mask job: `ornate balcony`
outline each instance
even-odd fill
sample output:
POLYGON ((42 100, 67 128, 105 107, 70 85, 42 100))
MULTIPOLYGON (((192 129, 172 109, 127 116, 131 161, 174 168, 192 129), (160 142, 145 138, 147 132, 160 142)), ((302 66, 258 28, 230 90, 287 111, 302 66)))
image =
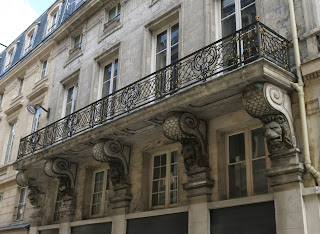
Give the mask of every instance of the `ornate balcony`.
POLYGON ((152 105, 171 95, 214 79, 220 75, 225 74, 257 60, 263 59, 268 60, 285 70, 290 71, 288 51, 289 43, 290 42, 260 22, 256 22, 193 53, 162 69, 155 72, 75 112, 21 139, 18 154, 18 161, 33 153, 49 147, 54 144, 72 137, 87 130, 101 126, 140 108, 152 105))

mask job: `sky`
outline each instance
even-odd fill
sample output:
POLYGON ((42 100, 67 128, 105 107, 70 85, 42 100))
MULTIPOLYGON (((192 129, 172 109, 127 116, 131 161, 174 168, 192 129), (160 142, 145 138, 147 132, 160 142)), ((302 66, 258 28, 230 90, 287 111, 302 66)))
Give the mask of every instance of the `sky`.
MULTIPOLYGON (((24 31, 43 13, 56 1, 54 0, 1 0, 0 25, 0 43, 4 44, 4 45, 8 46, 24 31)), ((6 48, 0 45, 0 52, 6 48)))

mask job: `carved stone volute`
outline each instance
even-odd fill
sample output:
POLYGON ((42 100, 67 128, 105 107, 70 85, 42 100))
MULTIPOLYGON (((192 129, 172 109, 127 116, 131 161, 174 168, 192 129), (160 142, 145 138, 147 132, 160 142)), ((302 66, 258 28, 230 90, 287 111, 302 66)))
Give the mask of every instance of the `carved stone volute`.
POLYGON ((299 149, 296 146, 296 140, 293 122, 290 97, 286 91, 270 83, 255 83, 246 87, 243 93, 242 98, 244 107, 248 114, 255 118, 259 118, 263 124, 264 130, 264 135, 267 142, 268 150, 270 154, 269 156, 271 160, 271 169, 266 170, 266 174, 271 180, 271 184, 273 186, 295 182, 301 182, 304 171, 304 168, 301 162, 299 149))
POLYGON ((108 163, 110 170, 110 179, 112 183, 114 192, 114 197, 110 198, 110 202, 113 208, 128 208, 131 200, 132 196, 130 192, 129 171, 130 147, 122 144, 116 140, 102 140, 93 146, 93 156, 96 160, 100 162, 104 162, 108 163))
POLYGON ((163 133, 167 138, 175 141, 179 141, 182 145, 182 156, 183 154, 185 168, 188 176, 188 183, 184 184, 184 188, 188 193, 188 197, 192 197, 204 195, 209 199, 213 182, 210 178, 210 172, 208 160, 208 155, 206 129, 206 122, 198 119, 195 115, 187 112, 171 112, 163 122, 163 133))
POLYGON ((62 221, 71 221, 73 217, 76 207, 76 197, 75 184, 77 168, 77 164, 69 161, 63 158, 54 158, 56 159, 51 159, 46 162, 44 166, 44 171, 46 175, 50 177, 54 177, 59 179, 59 184, 58 189, 62 196, 62 203, 60 209, 60 217, 62 221))

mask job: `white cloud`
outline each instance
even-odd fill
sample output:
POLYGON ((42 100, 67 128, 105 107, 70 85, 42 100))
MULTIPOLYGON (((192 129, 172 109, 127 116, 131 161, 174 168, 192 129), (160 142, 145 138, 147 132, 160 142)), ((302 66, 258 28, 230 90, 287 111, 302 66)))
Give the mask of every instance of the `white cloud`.
MULTIPOLYGON (((1 43, 7 46, 12 43, 15 39, 35 21, 39 16, 34 9, 30 6, 26 0, 1 0, 1 8, 2 10, 0 16, 0 43, 1 43)), ((0 47, 0 52, 5 48, 0 47)))

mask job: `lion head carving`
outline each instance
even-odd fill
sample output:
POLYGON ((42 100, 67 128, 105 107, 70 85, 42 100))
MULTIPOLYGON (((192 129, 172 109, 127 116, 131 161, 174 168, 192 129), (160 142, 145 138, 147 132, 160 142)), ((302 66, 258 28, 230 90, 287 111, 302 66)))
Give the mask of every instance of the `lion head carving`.
POLYGON ((269 153, 273 154, 283 150, 286 150, 294 147, 292 142, 290 128, 288 123, 284 116, 280 115, 268 115, 263 118, 262 121, 264 125, 265 134, 264 132, 264 134, 266 139, 269 152, 269 153))

